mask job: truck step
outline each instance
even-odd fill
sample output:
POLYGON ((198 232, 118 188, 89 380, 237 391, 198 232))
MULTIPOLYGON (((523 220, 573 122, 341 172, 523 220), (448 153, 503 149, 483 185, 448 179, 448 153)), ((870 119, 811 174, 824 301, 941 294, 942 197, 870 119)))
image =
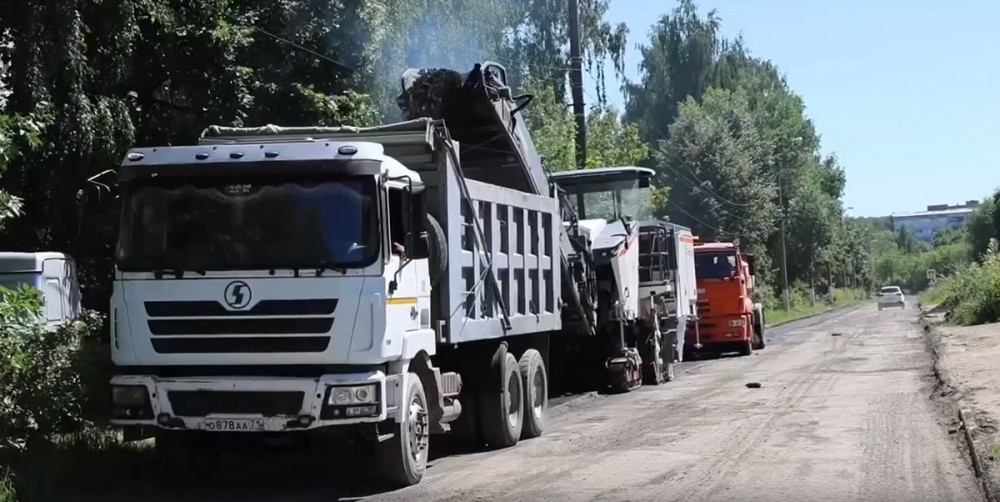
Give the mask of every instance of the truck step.
POLYGON ((443 397, 453 397, 458 396, 461 391, 462 385, 462 379, 460 374, 453 372, 448 372, 440 375, 439 385, 443 397))

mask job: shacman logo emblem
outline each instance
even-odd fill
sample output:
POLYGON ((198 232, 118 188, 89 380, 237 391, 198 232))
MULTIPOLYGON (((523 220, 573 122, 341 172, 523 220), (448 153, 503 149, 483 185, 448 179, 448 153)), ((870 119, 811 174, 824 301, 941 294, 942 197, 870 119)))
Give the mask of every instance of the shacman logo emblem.
POLYGON ((232 281, 226 288, 224 296, 225 303, 231 308, 236 309, 243 309, 250 303, 252 296, 249 286, 244 281, 232 281))

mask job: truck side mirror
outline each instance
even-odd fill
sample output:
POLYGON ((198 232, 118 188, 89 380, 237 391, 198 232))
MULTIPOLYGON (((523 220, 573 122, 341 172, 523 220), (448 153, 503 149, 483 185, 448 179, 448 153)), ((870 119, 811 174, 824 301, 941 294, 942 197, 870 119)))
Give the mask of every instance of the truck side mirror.
POLYGON ((745 255, 748 265, 749 273, 754 276, 756 275, 755 270, 755 257, 751 254, 747 254, 745 255))

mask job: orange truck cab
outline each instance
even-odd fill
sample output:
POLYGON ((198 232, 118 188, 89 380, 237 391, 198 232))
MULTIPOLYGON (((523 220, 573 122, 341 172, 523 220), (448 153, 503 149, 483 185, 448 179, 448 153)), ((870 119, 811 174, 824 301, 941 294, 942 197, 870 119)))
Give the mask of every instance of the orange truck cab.
POLYGON ((740 250, 738 241, 698 242, 694 247, 698 316, 694 328, 687 331, 686 341, 692 355, 737 352, 741 355, 750 355, 752 351, 765 348, 763 305, 754 302, 754 269, 752 256, 740 250))

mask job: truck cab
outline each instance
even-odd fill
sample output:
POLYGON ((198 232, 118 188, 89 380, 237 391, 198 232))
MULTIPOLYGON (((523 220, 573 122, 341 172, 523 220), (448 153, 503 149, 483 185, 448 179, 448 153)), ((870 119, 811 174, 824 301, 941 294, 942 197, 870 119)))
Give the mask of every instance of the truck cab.
MULTIPOLYGON (((156 427, 158 448, 174 458, 169 463, 175 468, 192 462, 214 433, 307 431, 330 426, 381 424, 383 433, 427 426, 407 422, 409 412, 426 408, 426 397, 405 402, 416 376, 406 368, 417 355, 434 356, 437 340, 429 318, 432 277, 430 273, 421 177, 384 153, 381 144, 361 142, 302 142, 132 149, 120 169, 122 208, 111 308, 112 359, 117 367, 113 380, 113 423, 156 427)), ((385 448, 403 448, 398 437, 385 448)), ((409 419, 426 422, 425 411, 409 419)))
POLYGON ((752 256, 742 251, 737 241, 701 242, 694 246, 699 318, 696 330, 688 331, 690 346, 694 351, 708 353, 737 352, 742 355, 750 355, 752 351, 765 348, 763 306, 754 302, 754 274, 752 256))

